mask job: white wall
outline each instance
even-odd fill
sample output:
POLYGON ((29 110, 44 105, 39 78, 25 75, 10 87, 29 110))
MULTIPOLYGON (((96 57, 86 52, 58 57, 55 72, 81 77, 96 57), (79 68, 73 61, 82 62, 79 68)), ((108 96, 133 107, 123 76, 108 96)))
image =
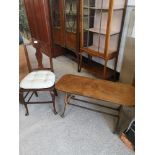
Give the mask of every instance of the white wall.
MULTIPOLYGON (((124 54, 124 51, 126 40, 127 35, 128 31, 128 27, 130 18, 131 12, 134 8, 134 6, 130 7, 132 6, 128 6, 127 8, 125 20, 123 31, 121 44, 120 47, 119 55, 118 59, 117 70, 119 73, 121 71, 123 58, 124 54)), ((131 36, 134 37, 135 37, 134 34, 134 26, 132 32, 131 36)))
POLYGON ((135 6, 135 0, 128 0, 128 5, 132 5, 135 6))

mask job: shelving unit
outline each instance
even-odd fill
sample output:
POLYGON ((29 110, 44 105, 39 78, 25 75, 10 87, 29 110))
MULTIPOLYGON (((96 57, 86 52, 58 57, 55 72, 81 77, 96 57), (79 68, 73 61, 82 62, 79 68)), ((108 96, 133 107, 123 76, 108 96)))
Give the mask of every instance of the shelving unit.
POLYGON ((118 57, 121 38, 122 31, 123 27, 125 12, 126 5, 127 1, 125 0, 81 0, 80 3, 80 52, 79 54, 80 58, 78 66, 78 70, 81 71, 82 63, 82 57, 83 53, 87 53, 90 57, 98 57, 103 59, 105 63, 103 71, 104 72, 103 76, 103 80, 109 78, 107 74, 107 65, 108 61, 115 58, 114 71, 114 76, 115 74, 117 65, 117 61, 118 57))

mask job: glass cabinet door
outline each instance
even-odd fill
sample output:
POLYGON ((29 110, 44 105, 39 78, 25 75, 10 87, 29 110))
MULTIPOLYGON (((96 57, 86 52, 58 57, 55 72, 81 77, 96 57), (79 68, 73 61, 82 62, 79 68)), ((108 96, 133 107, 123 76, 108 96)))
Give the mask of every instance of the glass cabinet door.
POLYGON ((60 8, 59 10, 60 4, 60 0, 50 0, 51 7, 52 13, 53 25, 55 28, 59 28, 60 26, 60 8))
POLYGON ((53 33, 54 39, 54 43, 63 47, 64 47, 65 43, 64 42, 64 23, 63 25, 64 19, 63 21, 64 16, 63 9, 64 1, 62 0, 50 0, 50 7, 51 15, 52 23, 53 33))
MULTIPOLYGON (((106 40, 107 36, 107 25, 109 16, 109 5, 110 0, 83 0, 82 17, 83 27, 82 31, 83 35, 83 42, 82 44, 84 48, 89 48, 91 52, 92 51, 97 53, 95 54, 101 54, 103 55, 105 51, 106 40)), ((124 7, 125 0, 114 0, 114 4, 112 7, 113 11, 112 14, 112 18, 110 34, 109 33, 110 37, 108 53, 110 54, 117 51, 118 44, 120 31, 121 28, 122 18, 124 7)))
POLYGON ((71 32, 76 33, 77 21, 77 0, 65 0, 65 28, 67 32, 71 32))

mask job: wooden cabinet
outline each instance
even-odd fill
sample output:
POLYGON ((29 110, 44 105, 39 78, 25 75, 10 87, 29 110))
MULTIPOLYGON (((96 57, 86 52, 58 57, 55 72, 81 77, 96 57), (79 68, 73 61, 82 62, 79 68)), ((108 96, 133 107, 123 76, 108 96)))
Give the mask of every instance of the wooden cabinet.
POLYGON ((93 69, 90 65, 88 68, 95 73, 99 74, 104 79, 109 79, 110 77, 115 75, 120 46, 121 39, 124 20, 126 9, 127 0, 24 0, 29 25, 32 37, 33 40, 37 40, 47 56, 50 54, 54 57, 63 54, 63 50, 66 48, 72 51, 77 55, 78 61, 78 69, 80 72, 82 65, 83 58, 82 60, 83 55, 87 55, 90 60, 99 59, 104 62, 104 66, 101 65, 101 67, 95 66, 93 69), (111 59, 115 60, 114 64, 110 70, 107 65, 111 59))
POLYGON ((69 49, 74 52, 77 53, 79 45, 78 30, 77 28, 79 23, 78 20, 79 4, 79 0, 50 0, 50 9, 52 21, 53 29, 53 39, 55 44, 65 48, 69 49))
POLYGON ((49 56, 51 53, 52 57, 54 55, 52 36, 52 30, 50 24, 51 20, 49 10, 49 1, 47 0, 24 0, 24 3, 27 16, 28 21, 31 34, 32 40, 32 41, 36 40, 37 41, 40 48, 41 49, 42 49, 45 54, 49 56))
POLYGON ((80 3, 80 55, 79 68, 79 72, 81 69, 82 61, 82 57, 83 53, 85 53, 92 57, 95 57, 102 58, 104 62, 103 75, 104 80, 109 78, 109 76, 107 73, 107 64, 109 60, 115 59, 114 70, 114 74, 116 70, 118 56, 119 52, 121 37, 123 27, 124 19, 126 4, 127 0, 81 0, 80 3))
MULTIPOLYGON (((32 43, 35 39, 37 41, 40 48, 47 56, 55 57, 63 54, 64 53, 64 49, 53 44, 53 33, 52 24, 52 19, 50 15, 50 5, 49 0, 23 0, 28 21, 28 23, 30 30, 32 41, 32 43)), ((34 46, 35 48, 35 44, 33 44, 34 46)), ((56 36, 58 36, 57 34, 56 36)))

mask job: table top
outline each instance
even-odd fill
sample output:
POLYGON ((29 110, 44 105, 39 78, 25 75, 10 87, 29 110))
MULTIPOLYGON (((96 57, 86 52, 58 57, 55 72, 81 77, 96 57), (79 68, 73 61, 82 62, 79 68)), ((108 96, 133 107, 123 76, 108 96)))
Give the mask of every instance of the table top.
POLYGON ((60 91, 77 95, 88 97, 95 99, 106 101, 121 105, 128 106, 134 106, 135 102, 135 89, 134 87, 130 85, 117 82, 113 82, 105 80, 96 79, 80 76, 68 74, 60 78, 60 79, 56 84, 56 89, 60 91))

